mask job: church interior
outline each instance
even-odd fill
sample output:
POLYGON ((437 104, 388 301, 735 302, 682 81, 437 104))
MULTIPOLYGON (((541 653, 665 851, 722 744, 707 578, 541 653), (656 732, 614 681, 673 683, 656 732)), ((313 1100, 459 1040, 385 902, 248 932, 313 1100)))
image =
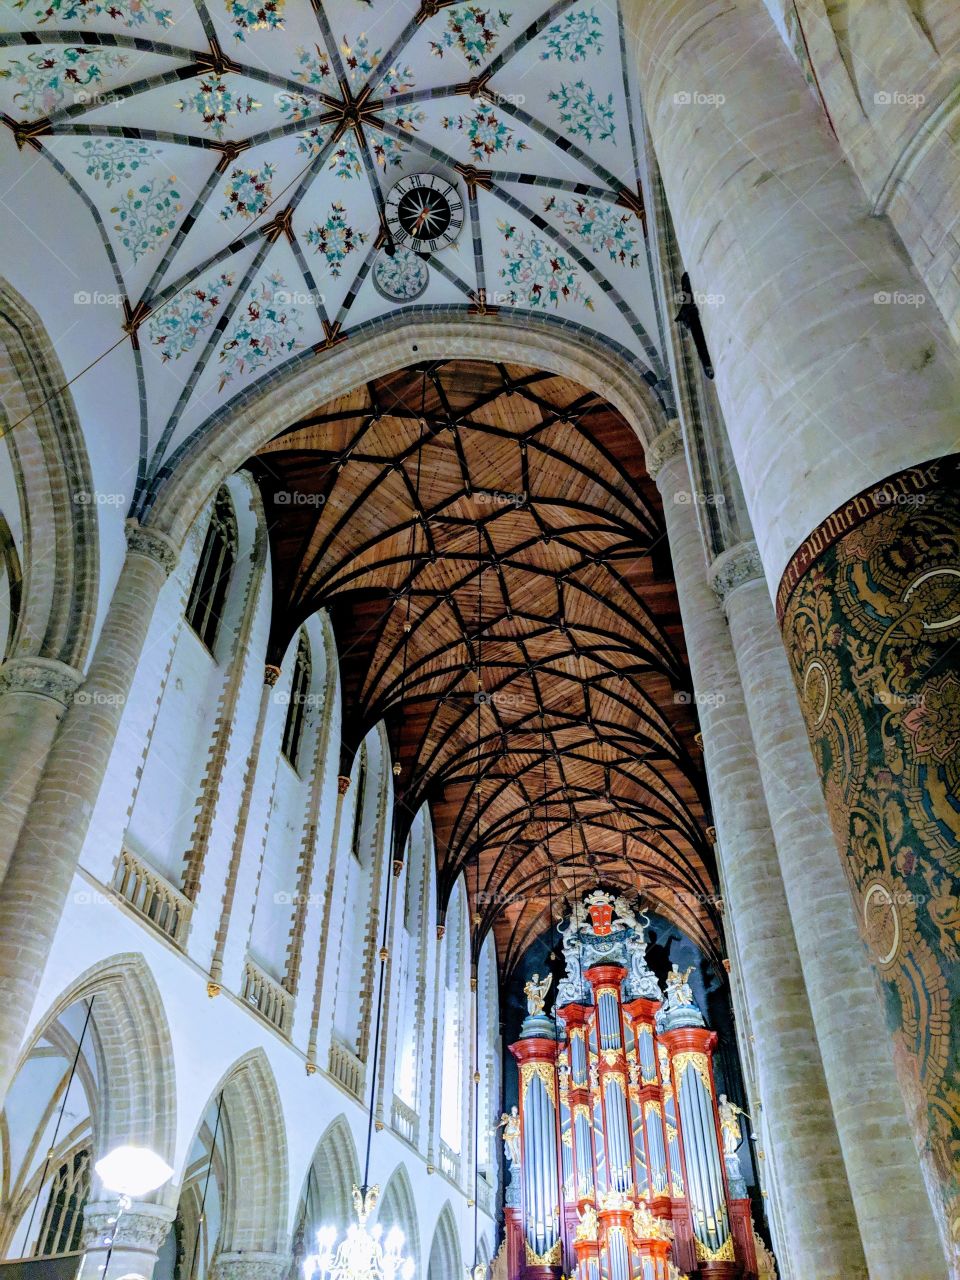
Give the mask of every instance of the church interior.
POLYGON ((954 0, 487 0, 483 0, 3 0, 0 56, 0 1280, 960 1280, 960 10, 954 0))

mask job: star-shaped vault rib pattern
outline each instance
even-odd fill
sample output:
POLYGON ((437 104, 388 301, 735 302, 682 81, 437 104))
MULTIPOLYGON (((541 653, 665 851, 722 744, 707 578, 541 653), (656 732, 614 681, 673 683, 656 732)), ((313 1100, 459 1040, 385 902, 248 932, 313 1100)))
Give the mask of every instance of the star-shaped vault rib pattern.
MULTIPOLYGON (((231 259, 254 244, 288 243, 305 282, 309 310, 319 327, 315 349, 349 338, 356 304, 377 253, 388 240, 383 218, 385 185, 418 166, 439 169, 466 185, 471 219, 460 248, 428 259, 437 281, 447 281, 466 310, 483 314, 499 307, 543 302, 540 293, 525 300, 512 289, 496 291, 502 263, 491 259, 479 221, 522 219, 548 256, 553 245, 584 283, 579 296, 601 298, 636 341, 638 362, 662 379, 661 358, 623 291, 607 278, 605 264, 588 242, 574 241, 569 230, 517 194, 517 185, 603 202, 642 221, 634 154, 621 180, 546 120, 546 103, 522 106, 491 87, 540 35, 572 11, 574 0, 515 8, 513 33, 502 31, 493 45, 470 33, 468 60, 445 55, 452 75, 434 89, 410 88, 406 65, 423 31, 465 8, 426 0, 384 51, 339 40, 334 30, 342 11, 317 0, 308 7, 313 29, 294 50, 283 44, 283 17, 262 33, 244 28, 228 49, 224 44, 226 17, 201 0, 188 9, 196 14, 207 47, 178 41, 185 6, 171 8, 171 20, 127 30, 107 16, 61 28, 42 15, 33 29, 0 35, 0 51, 23 62, 35 45, 61 61, 70 50, 85 49, 87 87, 48 109, 3 117, 21 147, 45 154, 82 197, 98 222, 123 304, 123 324, 131 339, 139 380, 144 386, 143 325, 165 305, 217 269, 230 271, 231 259), (175 200, 166 192, 133 189, 132 225, 145 201, 166 199, 164 220, 147 204, 136 236, 144 273, 129 289, 121 248, 110 245, 109 214, 95 204, 102 190, 68 169, 53 140, 139 142, 210 157, 208 169, 194 191, 179 184, 175 200), (324 273, 306 247, 297 212, 329 179, 331 157, 346 143, 352 148, 376 210, 376 224, 359 228, 366 238, 366 250, 341 266, 345 292, 332 312, 324 302, 324 273), (478 169, 457 159, 451 150, 419 136, 415 113, 423 102, 483 108, 524 131, 550 163, 531 167, 478 169), (221 222, 198 254, 196 242, 208 208, 224 204, 224 188, 235 169, 274 146, 297 147, 309 140, 299 168, 273 180, 270 196, 244 208, 244 222, 233 232, 221 222), (146 124, 138 115, 140 102, 179 102, 175 129, 163 117, 146 124), (93 74, 93 56, 126 60, 118 75, 93 74), (163 66, 138 75, 138 63, 151 58, 163 66), (403 163, 390 167, 387 149, 403 163)), ((181 421, 197 402, 198 388, 252 280, 248 271, 233 270, 237 291, 224 301, 215 329, 163 374, 181 379, 182 392, 164 422, 143 424, 142 478, 155 477, 183 431, 181 421)), ((257 270, 270 271, 271 254, 257 247, 257 270)), ((613 63, 624 73, 619 50, 613 63)), ((210 398, 201 407, 216 411, 210 398)))
POLYGON ((480 936, 494 928, 502 961, 510 965, 541 925, 547 900, 603 880, 644 894, 709 950, 718 940, 712 850, 704 835, 706 791, 698 764, 674 588, 660 560, 665 533, 638 444, 626 424, 604 401, 563 378, 514 367, 444 362, 411 368, 377 381, 290 427, 251 462, 268 511, 285 510, 271 533, 278 605, 271 643, 276 661, 302 618, 326 608, 338 639, 344 711, 344 775, 368 730, 384 721, 397 774, 393 856, 401 859, 410 823, 423 804, 430 805, 442 901, 464 874, 480 936))

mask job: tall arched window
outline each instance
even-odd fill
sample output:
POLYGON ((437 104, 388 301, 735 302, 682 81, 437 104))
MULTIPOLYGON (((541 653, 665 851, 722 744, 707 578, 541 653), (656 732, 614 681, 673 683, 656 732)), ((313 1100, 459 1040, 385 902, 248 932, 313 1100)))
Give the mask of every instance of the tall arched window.
POLYGON ((221 487, 215 498, 214 508, 201 553, 186 610, 186 620, 203 643, 212 653, 216 643, 231 574, 236 560, 238 541, 237 521, 229 494, 225 487, 221 487))
POLYGON ((282 750, 285 757, 294 768, 298 767, 305 718, 306 702, 312 676, 312 667, 309 644, 305 631, 301 630, 299 638, 282 742, 282 750))
POLYGON ((367 755, 366 744, 361 749, 360 759, 356 779, 356 796, 353 828, 351 840, 351 850, 354 856, 358 861, 362 862, 361 851, 361 841, 363 829, 364 813, 364 803, 367 769, 367 755))
POLYGON ((35 1251, 36 1257, 50 1257, 79 1250, 84 1209, 90 1189, 90 1150, 85 1147, 73 1152, 57 1170, 52 1180, 35 1251))
POLYGON ((469 998, 466 993, 465 972, 469 965, 469 945, 465 886, 462 876, 457 882, 447 907, 446 928, 442 944, 444 953, 442 971, 443 990, 440 995, 443 1024, 440 1064, 441 1095, 440 1132, 442 1142, 454 1153, 461 1153, 463 1132, 464 1074, 469 1064, 467 1015, 469 998))

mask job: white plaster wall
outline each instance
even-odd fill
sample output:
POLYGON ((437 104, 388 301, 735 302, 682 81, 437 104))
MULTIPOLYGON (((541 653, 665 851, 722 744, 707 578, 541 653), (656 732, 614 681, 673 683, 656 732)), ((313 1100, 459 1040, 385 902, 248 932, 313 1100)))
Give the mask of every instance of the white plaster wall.
MULTIPOLYGON (((181 1182, 197 1128, 219 1083, 235 1061, 255 1048, 263 1049, 276 1080, 283 1113, 289 1161, 288 1225, 292 1231, 298 1201, 315 1147, 327 1126, 339 1116, 344 1117, 359 1152, 365 1139, 366 1110, 321 1071, 309 1077, 304 1070, 305 1056, 228 992, 212 1000, 206 993, 206 973, 162 938, 145 929, 132 911, 101 894, 87 872, 77 875, 33 1011, 28 1038, 33 1036, 50 1008, 80 973, 120 952, 142 952, 161 992, 171 1037, 177 1101, 175 1185, 181 1182)), ((468 1208, 466 1195, 438 1173, 428 1175, 425 1161, 387 1128, 375 1136, 371 1177, 384 1183, 399 1163, 410 1178, 426 1258, 442 1206, 448 1199, 460 1226, 460 1239, 472 1239, 472 1209, 468 1208)), ((494 1223, 485 1212, 480 1219, 482 1232, 493 1235, 494 1223)))
MULTIPOLYGON (((316 1073, 305 1071, 319 955, 326 945, 336 962, 327 966, 319 1005, 351 1048, 372 1020, 371 1011, 361 1025, 361 1002, 372 1011, 393 798, 389 751, 382 725, 369 732, 359 861, 350 852, 357 778, 346 796, 335 849, 334 838, 342 712, 332 631, 321 614, 309 619, 313 678, 298 772, 280 754, 296 641, 291 642, 275 689, 263 697, 270 614, 270 567, 248 481, 234 476, 230 483, 241 527, 240 550, 215 655, 207 654, 182 615, 209 518, 209 504, 191 531, 180 563, 161 592, 138 673, 122 712, 120 730, 24 1042, 29 1044, 78 976, 120 954, 142 955, 160 991, 172 1045, 171 1071, 176 1093, 175 1181, 166 1199, 171 1203, 203 1154, 197 1143, 198 1128, 219 1085, 237 1061, 262 1048, 277 1083, 287 1147, 287 1219, 292 1229, 310 1161, 323 1131, 341 1115, 358 1150, 364 1149, 366 1109, 325 1073, 326 1054, 318 1052, 316 1073), (209 772, 221 714, 232 681, 237 690, 186 953, 109 891, 124 842, 173 883, 179 884, 209 772), (283 979, 310 824, 310 793, 318 800, 294 1022, 288 1039, 240 999, 244 959, 249 952, 275 979, 283 979), (222 993, 208 995, 211 956, 222 947, 222 993), (237 818, 247 798, 249 818, 240 838, 237 818), (328 901, 329 885, 346 882, 336 901, 328 901), (259 757, 251 756, 263 712, 259 757), (222 912, 233 887, 229 924, 222 912)), ((389 945, 399 958, 382 1062, 387 1126, 376 1138, 371 1176, 383 1182, 400 1166, 410 1177, 424 1269, 442 1207, 447 1202, 472 1258, 472 1214, 466 1193, 439 1172, 428 1173, 427 1156, 439 1143, 439 1040, 452 1035, 459 1067, 446 1084, 447 1109, 458 1121, 449 1146, 464 1153, 467 1081, 464 1052, 470 1020, 468 919, 462 884, 450 909, 449 957, 439 977, 445 1014, 435 1026, 438 952, 434 851, 427 809, 415 820, 408 871, 412 878, 410 902, 394 904, 389 945), (398 1080, 398 1045, 412 1066, 403 1097, 421 1116, 416 1149, 389 1130, 392 1090, 398 1080)), ((483 1061, 499 1063, 495 968, 486 964, 485 991, 483 1061)), ((460 1185, 472 1187, 472 1161, 463 1159, 460 1185)), ((172 1259, 164 1253, 157 1280, 168 1280, 172 1259)), ((493 1239, 493 1221, 483 1214, 480 1228, 493 1239)))

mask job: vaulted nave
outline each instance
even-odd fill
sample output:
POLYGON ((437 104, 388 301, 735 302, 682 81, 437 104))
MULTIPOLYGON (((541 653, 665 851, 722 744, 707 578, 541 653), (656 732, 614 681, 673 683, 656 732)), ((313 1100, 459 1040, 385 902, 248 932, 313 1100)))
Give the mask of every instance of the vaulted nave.
POLYGON ((450 0, 6 0, 0 35, 0 1280, 960 1280, 960 12, 951 0, 519 0, 507 10, 450 0))

